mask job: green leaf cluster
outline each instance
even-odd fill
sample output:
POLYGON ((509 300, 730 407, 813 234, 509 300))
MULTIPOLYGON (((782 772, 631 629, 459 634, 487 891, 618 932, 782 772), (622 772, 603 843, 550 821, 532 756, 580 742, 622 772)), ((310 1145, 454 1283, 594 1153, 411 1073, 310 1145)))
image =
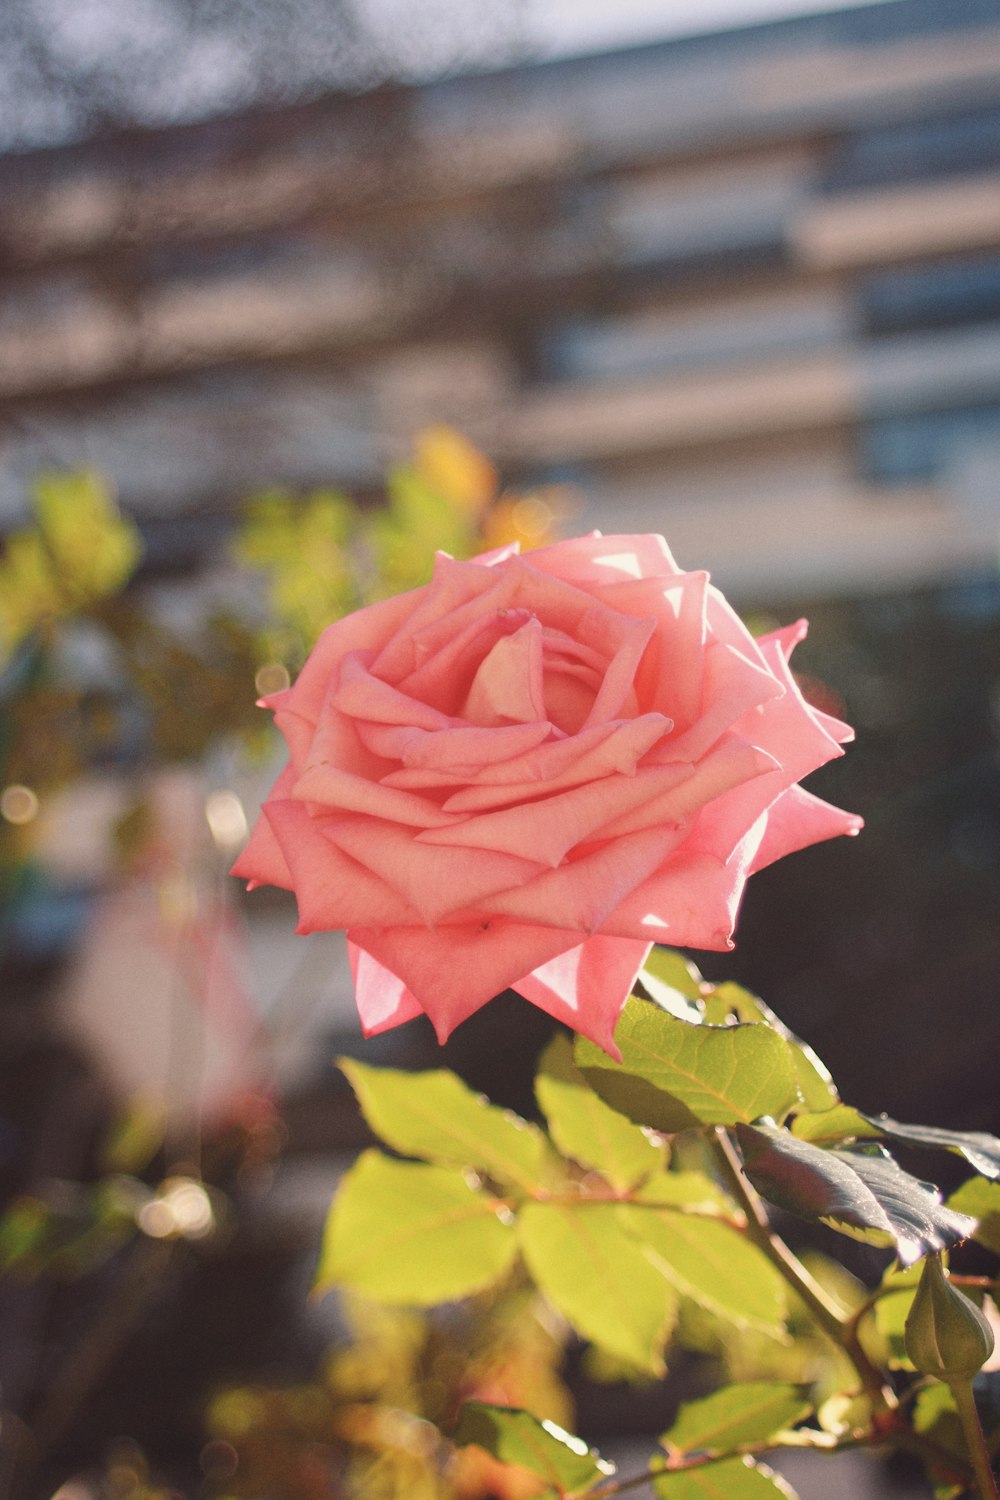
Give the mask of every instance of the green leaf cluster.
MULTIPOLYGON (((679 954, 655 949, 621 1015, 615 1036, 620 1062, 584 1038, 555 1037, 540 1059, 535 1086, 541 1124, 495 1107, 445 1070, 411 1074, 344 1062, 368 1125, 395 1155, 372 1149, 346 1174, 330 1212, 316 1287, 349 1287, 391 1304, 420 1307, 530 1280, 613 1378, 660 1376, 670 1339, 719 1356, 733 1383, 680 1411, 662 1440, 651 1483, 666 1500, 699 1500, 720 1495, 757 1500, 791 1492, 759 1459, 781 1442, 824 1448, 878 1434, 877 1415, 888 1399, 879 1365, 908 1370, 904 1336, 924 1256, 937 1256, 974 1234, 991 1249, 1000 1245, 1000 1143, 994 1137, 902 1124, 846 1105, 823 1063, 756 997, 736 984, 712 986, 679 954), (894 1252, 884 1282, 870 1296, 833 1262, 804 1267, 777 1238, 767 1221, 767 1204, 894 1252), (979 1173, 947 1202, 889 1153, 914 1147, 958 1153, 979 1173)), ((534 1471, 554 1495, 581 1495, 602 1485, 600 1463, 583 1443, 520 1411, 480 1402, 466 1409, 454 1440, 534 1471)), ((900 1417, 915 1444, 920 1433, 900 1417)))
POLYGON ((576 1332, 633 1371, 663 1372, 663 1349, 686 1299, 741 1326, 782 1338, 785 1306, 780 1279, 759 1250, 741 1236, 739 1211, 723 1189, 702 1170, 674 1170, 663 1135, 630 1121, 595 1093, 573 1061, 571 1043, 561 1034, 552 1041, 540 1060, 535 1089, 546 1129, 491 1105, 445 1070, 413 1074, 343 1062, 371 1129, 407 1161, 369 1150, 347 1174, 331 1210, 317 1275, 318 1287, 350 1286, 390 1302, 421 1305, 465 1297, 510 1277, 521 1266, 576 1332))

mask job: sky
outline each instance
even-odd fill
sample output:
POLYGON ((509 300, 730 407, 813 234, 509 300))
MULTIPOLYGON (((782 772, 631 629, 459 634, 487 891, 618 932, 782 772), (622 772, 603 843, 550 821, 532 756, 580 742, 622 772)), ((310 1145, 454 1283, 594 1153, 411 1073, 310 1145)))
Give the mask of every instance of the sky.
POLYGON ((776 18, 847 8, 869 0, 776 0, 521 0, 525 28, 541 51, 557 54, 586 52, 680 35, 750 24, 776 18))

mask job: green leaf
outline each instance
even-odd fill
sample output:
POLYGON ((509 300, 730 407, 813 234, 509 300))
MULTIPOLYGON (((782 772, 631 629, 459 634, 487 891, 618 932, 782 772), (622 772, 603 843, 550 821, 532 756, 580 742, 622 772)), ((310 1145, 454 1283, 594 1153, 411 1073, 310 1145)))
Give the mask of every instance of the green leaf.
POLYGON ((654 946, 638 976, 647 995, 657 1006, 682 1020, 699 1025, 704 1018, 703 991, 709 988, 703 982, 699 971, 676 951, 654 946))
POLYGON ((782 1278, 760 1250, 735 1229, 721 1221, 671 1211, 623 1204, 618 1211, 625 1226, 645 1247, 656 1265, 680 1293, 736 1326, 753 1328, 779 1339, 784 1337, 785 1295, 782 1278))
POLYGON ((706 1002, 706 1021, 724 1025, 730 1016, 742 1022, 759 1022, 770 1026, 790 1045, 801 1097, 808 1109, 818 1111, 828 1109, 838 1101, 839 1097, 830 1072, 812 1048, 795 1034, 762 999, 738 984, 726 982, 716 987, 706 1002))
POLYGON ((584 1493, 600 1480, 614 1473, 615 1466, 602 1458, 581 1439, 568 1433, 551 1421, 541 1421, 526 1411, 474 1401, 464 1403, 452 1441, 458 1446, 476 1444, 501 1462, 526 1468, 541 1478, 561 1496, 584 1493))
POLYGON ((961 1419, 951 1389, 943 1382, 936 1381, 919 1391, 913 1407, 913 1425, 915 1430, 956 1455, 963 1462, 967 1460, 967 1449, 961 1419))
POLYGON ((587 1202, 576 1205, 528 1203, 518 1215, 518 1233, 523 1256, 533 1280, 575 1328, 578 1333, 631 1364, 660 1375, 663 1371, 662 1349, 676 1315, 677 1297, 669 1281, 634 1237, 623 1227, 616 1204, 587 1202))
POLYGON ((858 1110, 844 1104, 839 1104, 818 1112, 804 1112, 795 1116, 791 1126, 792 1132, 797 1138, 822 1146, 830 1146, 857 1139, 876 1139, 879 1133, 858 1110))
POLYGON ((900 1124, 884 1114, 870 1115, 840 1103, 833 1108, 814 1113, 801 1113, 795 1119, 792 1126, 794 1135, 817 1144, 826 1145, 849 1139, 886 1139, 926 1148, 948 1150, 964 1156, 977 1171, 987 1178, 1000 1178, 1000 1139, 985 1132, 958 1132, 937 1127, 900 1124))
POLYGON ((424 1306, 461 1298, 497 1282, 508 1270, 517 1255, 517 1243, 511 1222, 490 1196, 474 1190, 461 1171, 416 1163, 395 1161, 374 1150, 363 1153, 341 1182, 327 1221, 315 1284, 319 1292, 343 1283, 385 1302, 424 1306))
POLYGON ((539 1105, 546 1117, 553 1140, 563 1155, 599 1172, 616 1188, 626 1190, 662 1168, 665 1152, 663 1144, 652 1140, 645 1131, 605 1104, 589 1086, 573 1062, 572 1041, 561 1032, 553 1038, 542 1056, 535 1085, 539 1105))
POLYGON ((936 1187, 922 1182, 902 1170, 892 1157, 881 1151, 869 1153, 859 1151, 836 1153, 849 1164, 882 1205, 892 1223, 900 1262, 908 1264, 930 1251, 941 1251, 970 1236, 975 1228, 975 1220, 954 1211, 942 1203, 936 1187))
POLYGON ((797 1500, 795 1492, 785 1480, 767 1467, 748 1458, 733 1458, 707 1464, 685 1471, 658 1474, 653 1481, 654 1492, 662 1500, 797 1500))
POLYGON ((758 1381, 725 1387, 702 1399, 682 1404, 673 1425, 658 1439, 665 1448, 686 1453, 698 1451, 724 1454, 743 1444, 764 1442, 805 1418, 811 1412, 811 1405, 801 1387, 786 1382, 758 1381))
POLYGON ((445 1069, 414 1073, 368 1066, 348 1058, 338 1063, 353 1086, 368 1125, 396 1151, 442 1164, 473 1167, 501 1184, 514 1186, 529 1194, 540 1186, 547 1144, 541 1132, 512 1112, 497 1108, 471 1090, 453 1073, 445 1069))
POLYGON ((777 1128, 736 1126, 746 1177, 768 1201, 803 1218, 823 1221, 838 1231, 873 1244, 894 1246, 901 1261, 907 1265, 928 1251, 941 1249, 970 1234, 973 1222, 943 1206, 932 1190, 904 1172, 889 1156, 842 1151, 826 1151, 777 1128))
POLYGON ((676 950, 657 945, 652 948, 641 972, 642 976, 650 975, 658 982, 671 988, 692 1001, 698 1001, 711 986, 707 985, 696 965, 676 950))
POLYGON ((970 1237, 1000 1255, 1000 1184, 978 1177, 970 1179, 955 1191, 947 1200, 948 1207, 956 1211, 974 1217, 978 1222, 970 1237))
POLYGON ((880 1288, 880 1294, 874 1308, 875 1327, 886 1345, 886 1362, 890 1368, 912 1370, 913 1366, 905 1350, 905 1326, 921 1276, 921 1265, 916 1263, 905 1268, 899 1268, 894 1264, 884 1274, 880 1288))
POLYGON ((945 1149, 961 1155, 983 1176, 993 1179, 1000 1178, 1000 1138, 984 1132, 960 1132, 937 1127, 900 1124, 883 1113, 876 1116, 861 1116, 877 1135, 909 1144, 937 1149, 945 1149))
POLYGON ((576 1062, 593 1088, 609 1105, 636 1122, 668 1133, 706 1125, 748 1122, 762 1115, 781 1116, 798 1097, 791 1052, 786 1042, 768 1026, 758 1024, 718 1027, 688 1024, 644 1001, 631 996, 627 1001, 614 1036, 623 1056, 620 1064, 613 1062, 599 1047, 584 1038, 577 1039, 576 1062))
POLYGON ((689 1213, 734 1218, 738 1212, 735 1204, 707 1174, 696 1170, 661 1172, 641 1185, 633 1195, 633 1201, 644 1205, 683 1209, 689 1213))

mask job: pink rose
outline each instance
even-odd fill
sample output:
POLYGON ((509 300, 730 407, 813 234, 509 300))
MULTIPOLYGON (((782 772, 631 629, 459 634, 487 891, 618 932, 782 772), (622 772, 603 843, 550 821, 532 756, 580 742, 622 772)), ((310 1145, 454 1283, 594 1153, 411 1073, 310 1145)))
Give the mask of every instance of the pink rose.
POLYGON ((838 754, 852 731, 804 702, 787 664, 804 622, 754 640, 703 572, 682 572, 657 535, 604 537, 596 533, 519 556, 508 548, 465 563, 440 555, 431 583, 338 620, 324 632, 293 688, 267 699, 291 753, 234 874, 295 891, 302 932, 346 928, 363 1028, 370 1035, 426 1012, 441 1038, 507 986, 612 1052, 615 1022, 652 942, 727 949, 746 877, 788 852, 861 827, 861 821, 800 789, 798 779, 838 754))

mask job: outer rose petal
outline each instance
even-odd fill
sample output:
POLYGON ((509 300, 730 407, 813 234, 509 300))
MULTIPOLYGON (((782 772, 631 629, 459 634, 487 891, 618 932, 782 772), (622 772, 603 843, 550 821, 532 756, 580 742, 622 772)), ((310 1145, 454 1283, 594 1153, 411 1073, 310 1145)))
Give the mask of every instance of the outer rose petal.
POLYGON ((338 849, 322 836, 320 820, 313 820, 303 803, 287 800, 267 803, 264 810, 288 864, 298 905, 300 933, 345 928, 361 920, 388 924, 420 921, 419 914, 384 881, 338 849))
MULTIPOLYGON (((249 882, 250 890, 263 883, 289 890, 294 889, 293 876, 276 837, 266 816, 260 816, 247 844, 233 865, 230 873, 249 882)), ((288 797, 296 774, 292 766, 288 765, 280 772, 268 800, 288 797)))
POLYGON ((766 831, 749 871, 754 873, 787 854, 840 835, 856 836, 863 826, 863 819, 826 802, 798 786, 793 786, 786 791, 768 811, 766 831))
POLYGON ((356 1000, 364 1034, 371 1037, 423 1014, 418 1001, 400 980, 363 949, 348 941, 347 948, 355 988, 356 1000))
POLYGON ((357 817, 333 820, 324 828, 324 835, 352 858, 386 882, 429 926, 460 910, 477 909, 483 900, 509 888, 528 886, 545 867, 524 858, 492 850, 442 849, 418 841, 411 830, 380 819, 357 817))
POLYGON ((746 869, 735 861, 729 864, 707 855, 681 850, 665 862, 662 868, 628 896, 602 926, 602 934, 632 937, 679 946, 724 951, 732 948, 731 936, 746 879, 746 869))
POLYGON ((412 613, 415 598, 421 590, 414 591, 378 602, 336 621, 323 632, 308 658, 292 688, 280 696, 284 701, 284 706, 315 723, 328 692, 331 679, 335 678, 340 662, 347 653, 362 650, 377 649, 385 639, 399 628, 412 613))
POLYGON ((405 983, 430 1018, 442 1043, 460 1022, 533 969, 579 944, 580 934, 496 919, 486 919, 433 929, 399 926, 382 930, 357 928, 348 931, 348 939, 363 948, 405 983))
POLYGON ((532 551, 529 556, 532 565, 578 586, 602 585, 623 577, 634 578, 671 576, 680 572, 664 538, 656 534, 626 534, 605 536, 598 530, 585 536, 568 539, 532 551))
POLYGON ((617 1061, 622 1059, 613 1037, 616 1023, 637 976, 650 951, 651 942, 596 936, 535 969, 532 973, 515 982, 512 987, 534 1004, 595 1042, 617 1061))

